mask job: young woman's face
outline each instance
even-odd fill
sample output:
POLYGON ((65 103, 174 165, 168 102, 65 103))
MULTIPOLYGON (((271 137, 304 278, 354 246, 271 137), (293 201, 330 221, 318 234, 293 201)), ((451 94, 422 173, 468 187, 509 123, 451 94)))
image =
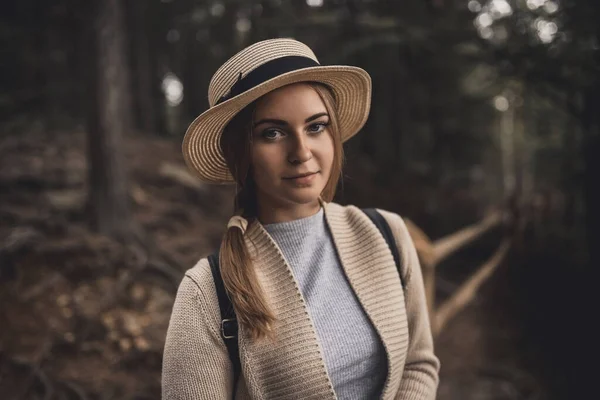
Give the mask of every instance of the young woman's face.
POLYGON ((260 209, 289 209, 299 206, 311 206, 318 205, 318 198, 326 185, 330 176, 334 157, 334 144, 328 129, 330 119, 325 105, 315 90, 308 85, 300 83, 283 87, 267 94, 257 102, 252 127, 252 147, 251 162, 257 190, 257 198, 260 209))

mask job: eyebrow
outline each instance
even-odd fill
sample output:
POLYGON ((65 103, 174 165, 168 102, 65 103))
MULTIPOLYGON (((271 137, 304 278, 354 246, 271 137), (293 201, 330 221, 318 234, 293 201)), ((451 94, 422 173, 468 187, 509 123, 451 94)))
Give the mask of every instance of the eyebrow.
MULTIPOLYGON (((289 125, 286 121, 278 119, 272 119, 268 118, 266 119, 262 119, 256 122, 253 126, 255 129, 258 125, 266 123, 270 123, 281 126, 285 126, 289 125)), ((325 116, 329 117, 328 113, 324 112, 322 112, 313 115, 307 118, 304 122, 307 123, 311 122, 321 117, 325 116)))

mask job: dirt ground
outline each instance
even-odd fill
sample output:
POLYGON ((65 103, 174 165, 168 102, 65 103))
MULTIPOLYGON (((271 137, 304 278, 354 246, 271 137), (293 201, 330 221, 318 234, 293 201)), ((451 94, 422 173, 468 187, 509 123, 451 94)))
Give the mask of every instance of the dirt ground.
MULTIPOLYGON (((160 373, 163 343, 176 288, 184 270, 216 248, 231 209, 232 191, 226 187, 194 187, 182 183, 171 167, 183 167, 178 142, 136 136, 128 139, 125 148, 129 162, 134 220, 143 240, 131 243, 112 240, 92 233, 85 218, 86 167, 84 133, 47 133, 40 131, 28 134, 0 136, 0 359, 0 394, 6 399, 160 399, 160 373)), ((510 298, 510 289, 500 271, 500 279, 486 286, 476 302, 449 324, 435 345, 443 365, 438 399, 544 399, 544 389, 535 374, 527 373, 528 361, 514 355, 521 339, 510 314, 515 305, 510 298)), ((440 280, 445 288, 457 284, 449 278, 440 280)))
POLYGON ((85 215, 86 164, 84 134, 38 133, 0 138, 0 305, 0 392, 5 399, 88 398, 156 399, 160 397, 160 368, 164 338, 176 288, 184 270, 191 267, 201 256, 213 251, 222 232, 231 200, 231 191, 226 188, 189 188, 173 179, 164 165, 183 166, 178 147, 174 142, 138 137, 130 138, 125 146, 131 172, 131 194, 135 222, 144 238, 143 243, 123 243, 94 234, 88 227, 85 215))

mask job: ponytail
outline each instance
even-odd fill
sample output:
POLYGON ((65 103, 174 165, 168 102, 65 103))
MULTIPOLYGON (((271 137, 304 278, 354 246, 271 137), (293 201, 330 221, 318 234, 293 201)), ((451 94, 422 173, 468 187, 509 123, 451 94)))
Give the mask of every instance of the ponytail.
POLYGON ((250 255, 244 240, 244 233, 246 229, 247 220, 239 216, 234 216, 230 222, 221 244, 220 253, 220 265, 221 273, 226 290, 236 311, 238 323, 247 329, 254 340, 270 336, 272 332, 272 326, 275 319, 273 314, 268 305, 252 264, 250 255))

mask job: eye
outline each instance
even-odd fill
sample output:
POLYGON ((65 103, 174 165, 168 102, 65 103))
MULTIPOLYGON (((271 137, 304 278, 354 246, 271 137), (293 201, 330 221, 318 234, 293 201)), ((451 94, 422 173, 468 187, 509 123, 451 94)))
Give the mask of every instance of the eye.
POLYGON ((320 133, 327 127, 329 123, 327 122, 316 122, 318 123, 311 124, 308 128, 309 133, 313 134, 320 133))
POLYGON ((276 129, 266 129, 261 133, 261 137, 267 140, 268 140, 272 141, 277 139, 284 134, 280 130, 276 129))

